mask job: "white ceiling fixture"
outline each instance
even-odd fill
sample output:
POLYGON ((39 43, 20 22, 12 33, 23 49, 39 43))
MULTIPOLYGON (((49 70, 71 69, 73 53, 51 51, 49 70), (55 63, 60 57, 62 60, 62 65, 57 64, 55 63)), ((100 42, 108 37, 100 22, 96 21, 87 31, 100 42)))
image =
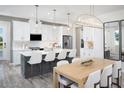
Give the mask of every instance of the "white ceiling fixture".
POLYGON ((90 6, 90 14, 81 14, 78 18, 77 24, 79 24, 85 26, 97 28, 103 28, 103 24, 101 20, 94 15, 94 6, 90 6))

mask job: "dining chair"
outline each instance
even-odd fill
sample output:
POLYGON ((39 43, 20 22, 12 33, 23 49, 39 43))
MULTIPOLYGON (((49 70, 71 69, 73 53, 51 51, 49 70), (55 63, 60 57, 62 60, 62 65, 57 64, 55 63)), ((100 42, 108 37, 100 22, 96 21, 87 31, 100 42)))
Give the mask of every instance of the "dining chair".
MULTIPOLYGON (((66 87, 73 83, 72 81, 68 79, 61 75, 57 77, 59 78, 58 79, 60 86, 63 85, 61 86, 66 87)), ((62 60, 57 63, 57 67, 60 66, 65 65, 63 64, 68 64, 70 63, 66 60, 62 60)))
POLYGON ((39 64, 40 67, 39 70, 41 74, 41 64, 40 64, 42 61, 42 54, 38 52, 33 52, 31 55, 31 57, 27 63, 29 63, 31 65, 31 69, 30 76, 33 76, 33 65, 38 64, 39 64))
POLYGON ((113 66, 112 79, 112 83, 113 85, 117 85, 118 87, 122 87, 121 86, 122 72, 121 61, 116 61, 113 66))
MULTIPOLYGON (((100 80, 101 74, 101 70, 96 70, 98 71, 95 71, 89 74, 89 75, 84 85, 84 88, 99 88, 100 86, 100 80)), ((75 83, 71 85, 71 88, 78 88, 78 85, 75 83)))
POLYGON ((72 63, 79 62, 81 62, 81 58, 73 58, 72 61, 72 63))
POLYGON ((52 51, 46 54, 45 58, 44 59, 47 68, 48 68, 48 71, 51 71, 52 70, 52 67, 55 62, 54 61, 55 61, 55 55, 56 55, 56 53, 52 51), (48 67, 49 67, 49 68, 48 67))
POLYGON ((72 49, 71 51, 70 49, 70 52, 68 56, 69 58, 73 58, 76 57, 76 49, 72 49))
POLYGON ((100 85, 101 88, 110 88, 112 85, 112 65, 108 65, 110 66, 105 67, 102 72, 101 76, 100 85))

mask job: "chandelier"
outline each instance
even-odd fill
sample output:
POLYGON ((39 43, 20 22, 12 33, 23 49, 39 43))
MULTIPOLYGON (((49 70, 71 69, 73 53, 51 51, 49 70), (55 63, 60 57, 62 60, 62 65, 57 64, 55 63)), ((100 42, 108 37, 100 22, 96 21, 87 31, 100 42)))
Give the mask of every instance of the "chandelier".
POLYGON ((90 14, 82 14, 78 17, 77 21, 78 20, 76 23, 76 24, 90 27, 99 28, 103 29, 103 24, 101 20, 97 17, 94 15, 94 5, 93 8, 93 12, 92 10, 93 14, 91 14, 91 5, 90 7, 90 14))

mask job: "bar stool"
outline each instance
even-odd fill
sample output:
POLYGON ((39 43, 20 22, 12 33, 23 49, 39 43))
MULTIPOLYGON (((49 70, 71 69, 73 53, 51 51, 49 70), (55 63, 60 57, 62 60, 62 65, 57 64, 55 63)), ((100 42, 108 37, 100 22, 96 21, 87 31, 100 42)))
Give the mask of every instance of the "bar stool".
MULTIPOLYGON (((52 70, 52 62, 54 62, 55 59, 55 55, 56 53, 55 52, 49 52, 48 54, 47 53, 45 58, 44 61, 49 63, 48 65, 49 65, 49 69, 52 70)), ((53 64, 55 64, 53 63, 53 64)))
MULTIPOLYGON (((74 82, 68 79, 63 76, 59 75, 61 76, 58 76, 58 80, 60 84, 61 86, 61 84, 65 87, 66 87, 73 83, 74 82)), ((63 64, 68 64, 70 63, 66 60, 62 60, 57 63, 57 67, 60 66, 65 65, 63 64)))
MULTIPOLYGON (((90 73, 87 79, 85 85, 84 83, 84 88, 99 88, 100 86, 100 80, 101 74, 101 70, 97 70, 97 71, 90 73)), ((71 88, 78 88, 78 85, 75 83, 71 85, 71 88)))
POLYGON ((110 66, 105 67, 102 72, 101 76, 100 87, 103 88, 107 88, 111 87, 112 83, 112 65, 108 65, 110 66))
POLYGON ((112 79, 112 84, 117 85, 119 87, 121 87, 120 80, 121 78, 122 80, 122 74, 121 61, 116 61, 113 66, 112 79))
POLYGON ((41 72, 41 64, 38 63, 41 63, 42 59, 42 54, 39 52, 33 52, 31 55, 31 57, 27 63, 29 63, 31 66, 31 71, 30 75, 33 76, 33 65, 38 64, 40 65, 40 74, 41 72))
POLYGON ((67 58, 71 64, 73 58, 76 57, 76 49, 72 49, 71 51, 70 49, 69 56, 68 54, 67 58))
POLYGON ((65 50, 61 50, 63 51, 59 52, 57 59, 60 61, 61 60, 65 59, 67 55, 67 51, 65 50))

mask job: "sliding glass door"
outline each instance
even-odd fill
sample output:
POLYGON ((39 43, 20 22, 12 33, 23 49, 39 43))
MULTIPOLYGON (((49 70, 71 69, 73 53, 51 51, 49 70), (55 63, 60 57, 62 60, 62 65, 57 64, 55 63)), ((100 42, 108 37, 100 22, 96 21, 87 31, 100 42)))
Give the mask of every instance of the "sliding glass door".
POLYGON ((124 63, 124 21, 121 21, 121 35, 122 39, 121 40, 122 44, 121 47, 122 47, 121 50, 122 48, 121 53, 121 58, 124 63))
POLYGON ((0 21, 0 60, 10 60, 10 23, 5 21, 0 21))
POLYGON ((0 27, 0 59, 3 55, 3 47, 4 49, 3 44, 3 29, 4 28, 0 27))
POLYGON ((120 58, 120 49, 121 51, 120 47, 120 43, 121 45, 120 40, 121 40, 120 31, 120 27, 119 22, 107 22, 109 23, 105 23, 104 26, 104 58, 109 59, 115 60, 119 60, 120 58))

